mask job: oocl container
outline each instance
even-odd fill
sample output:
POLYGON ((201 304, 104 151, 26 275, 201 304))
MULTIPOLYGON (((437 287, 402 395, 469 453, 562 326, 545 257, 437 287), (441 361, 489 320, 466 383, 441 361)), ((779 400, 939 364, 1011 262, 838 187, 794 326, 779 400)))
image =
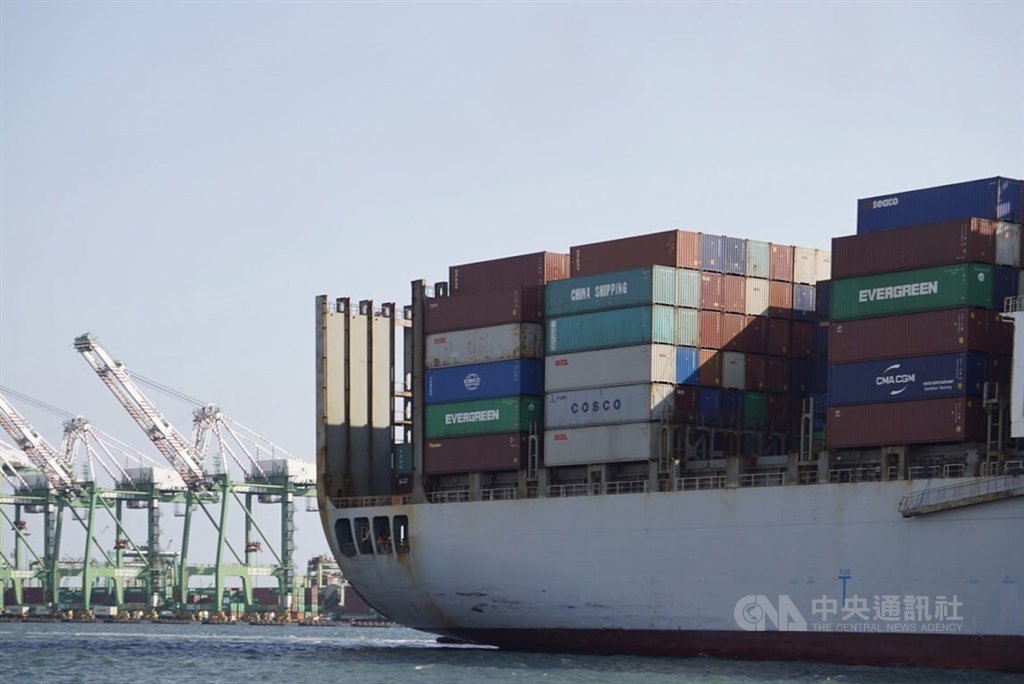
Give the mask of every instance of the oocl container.
POLYGON ((543 407, 543 397, 515 397, 430 405, 425 407, 425 434, 427 439, 513 432, 528 432, 531 427, 538 428, 542 427, 543 407))
POLYGON ((545 360, 545 387, 547 392, 611 385, 647 383, 651 382, 664 383, 675 383, 679 374, 677 366, 678 352, 673 345, 655 344, 630 346, 562 354, 548 355, 545 360))
POLYGON ((529 452, 529 436, 524 433, 499 434, 425 441, 423 453, 424 471, 427 475, 505 470, 516 470, 526 466, 529 452))
POLYGON ((951 266, 912 270, 833 281, 832 290, 831 314, 834 321, 969 306, 992 308, 994 287, 993 266, 984 264, 960 264, 951 266))
POLYGON ((427 335, 424 346, 426 368, 434 368, 457 365, 481 363, 520 358, 544 358, 544 335, 542 325, 534 323, 525 323, 490 327, 427 335))
POLYGON ((521 286, 541 286, 548 282, 569 276, 569 255, 549 252, 540 252, 453 266, 449 268, 449 285, 452 296, 490 290, 521 286))
POLYGON ((670 446, 668 429, 657 423, 644 422, 546 430, 544 434, 544 463, 548 466, 579 465, 591 463, 658 460, 663 451, 667 453, 670 446))
POLYGON ((989 359, 985 354, 969 353, 910 357, 834 365, 829 370, 829 399, 832 406, 851 404, 908 401, 946 397, 981 396, 988 373, 989 359))
POLYGON ((427 370, 425 374, 425 403, 439 403, 511 396, 520 394, 541 395, 544 391, 544 362, 537 360, 520 360, 516 359, 479 364, 461 365, 427 370))
POLYGON ((426 299, 424 330, 427 334, 508 324, 543 321, 544 312, 544 295, 542 287, 515 287, 462 294, 458 296, 437 297, 426 299))
POLYGON ((655 304, 676 305, 677 289, 677 268, 660 266, 647 266, 635 269, 575 277, 553 282, 544 289, 544 313, 550 317, 618 308, 655 304))
POLYGON ((907 402, 893 402, 829 407, 827 414, 827 439, 829 448, 873 447, 923 443, 958 443, 985 440, 985 414, 979 398, 941 398, 907 402))
POLYGON ((674 414, 675 384, 646 384, 610 386, 550 393, 546 394, 544 421, 548 429, 619 423, 671 420, 674 414))
POLYGON ((700 269, 700 257, 701 235, 694 232, 672 230, 570 247, 571 276, 577 276, 628 269, 652 265, 659 265, 695 269, 700 269))
POLYGON ((676 308, 662 305, 653 305, 580 314, 547 319, 546 351, 550 354, 653 343, 674 344, 676 339, 676 308))

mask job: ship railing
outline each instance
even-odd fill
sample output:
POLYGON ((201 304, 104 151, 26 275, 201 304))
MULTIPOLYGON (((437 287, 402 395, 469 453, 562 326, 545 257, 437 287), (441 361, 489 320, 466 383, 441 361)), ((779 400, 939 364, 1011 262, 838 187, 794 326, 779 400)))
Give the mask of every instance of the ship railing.
POLYGON ((497 488, 481 489, 481 499, 487 501, 512 500, 517 498, 517 491, 515 487, 509 487, 505 488, 497 488))
POLYGON ((784 486, 788 481, 787 473, 772 472, 766 473, 747 473, 739 475, 739 483, 740 487, 784 486))
POLYGON ((1008 475, 1024 474, 1024 460, 1005 461, 1004 468, 1004 473, 1008 475))
POLYGON ((444 503, 467 502, 470 500, 470 493, 467 488, 457 490, 446 490, 430 492, 427 495, 427 500, 431 503, 444 503))
POLYGON ((605 494, 620 494, 647 493, 649 490, 649 485, 647 480, 641 480, 616 481, 609 482, 605 484, 605 494))
POLYGON ((677 491, 685 491, 715 489, 721 489, 725 487, 726 479, 724 475, 711 475, 705 476, 678 478, 676 482, 677 491))
POLYGON ((585 496, 590 493, 590 489, 586 483, 576 483, 574 484, 548 485, 547 489, 547 496, 550 498, 555 498, 579 496, 585 496))
POLYGON ((976 479, 966 482, 925 489, 905 495, 898 506, 901 513, 936 505, 959 501, 971 500, 993 495, 1002 494, 1024 487, 1024 477, 1011 475, 1004 475, 980 479, 976 479))
POLYGON ((411 497, 406 495, 402 496, 390 495, 385 496, 345 497, 329 498, 330 503, 336 508, 353 508, 376 507, 407 504, 411 502, 411 497))
POLYGON ((881 465, 833 469, 828 470, 829 483, 849 483, 876 482, 881 480, 881 465))

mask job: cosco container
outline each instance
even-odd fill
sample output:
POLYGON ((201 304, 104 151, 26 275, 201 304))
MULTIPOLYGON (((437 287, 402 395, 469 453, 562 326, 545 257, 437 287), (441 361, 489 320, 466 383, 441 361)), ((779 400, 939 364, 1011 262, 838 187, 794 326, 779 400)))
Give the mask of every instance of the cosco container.
POLYGON ((699 349, 692 347, 676 347, 676 383, 682 385, 695 385, 699 384, 699 374, 700 360, 699 349))
POLYGON ((746 269, 745 273, 748 278, 768 279, 770 275, 770 243, 756 240, 747 240, 746 253, 746 269))
POLYGON ((488 363, 460 365, 427 370, 425 374, 425 400, 428 404, 522 395, 540 395, 544 393, 544 362, 537 360, 523 360, 516 359, 488 363))
POLYGON ((613 348, 546 356, 545 362, 545 388, 547 392, 611 385, 649 383, 671 383, 677 381, 677 350, 671 345, 655 344, 613 348))
POLYGON ((849 404, 893 402, 946 397, 981 396, 988 374, 989 359, 986 355, 977 353, 909 357, 835 365, 829 368, 829 395, 832 406, 849 404))
POLYGON ((828 348, 829 360, 833 364, 908 356, 966 352, 972 351, 1008 354, 1012 351, 1013 324, 1000 320, 997 312, 991 310, 960 308, 881 318, 871 318, 830 323, 828 348))
POLYGON ((490 327, 428 335, 424 345, 425 365, 430 368, 479 363, 521 358, 538 359, 544 357, 544 329, 540 324, 526 323, 490 327))
POLYGON ((745 281, 745 313, 749 315, 758 316, 768 315, 769 311, 769 281, 766 279, 748 277, 745 281))
POLYGON ((917 225, 964 219, 973 217, 987 219, 1023 223, 1022 210, 1024 203, 1024 184, 1019 180, 997 177, 922 189, 891 193, 858 200, 857 230, 859 234, 917 225))
POLYGON ((961 264, 952 266, 912 270, 833 281, 832 288, 831 316, 833 321, 970 306, 992 308, 994 287, 993 266, 984 264, 961 264))
POLYGON ((544 313, 549 317, 620 308, 654 304, 675 306, 677 294, 677 268, 662 266, 647 266, 630 270, 575 277, 550 283, 545 289, 544 300, 544 313))
POLYGON ((547 319, 546 351, 550 354, 653 343, 675 344, 676 334, 676 308, 662 305, 654 305, 587 313, 547 319))
POLYGON ((701 289, 700 302, 700 308, 704 310, 723 310, 724 306, 724 283, 722 274, 707 272, 702 272, 700 276, 700 285, 701 289))
POLYGON ((522 286, 542 286, 551 281, 569 277, 569 255, 549 252, 540 252, 453 266, 449 268, 449 288, 453 296, 490 290, 522 286))
POLYGON ((671 420, 674 410, 675 384, 648 383, 646 384, 609 386, 549 393, 545 397, 544 424, 549 429, 619 423, 671 420))
POLYGON ((724 237, 724 273, 742 276, 746 275, 747 251, 747 245, 746 240, 741 238, 724 237))
POLYGON ((793 276, 794 250, 792 246, 776 244, 772 243, 770 247, 770 279, 778 281, 792 282, 793 276))
POLYGON ((700 233, 672 230, 570 247, 571 276, 577 276, 629 269, 652 265, 659 265, 692 269, 700 269, 700 233))
POLYGON ((426 299, 424 331, 428 334, 517 323, 538 322, 543 321, 544 299, 543 289, 536 287, 515 287, 468 293, 460 295, 430 298, 426 299))
POLYGON ((707 272, 724 272, 725 268, 725 240, 724 236, 705 234, 700 235, 701 240, 700 265, 701 270, 707 272))
POLYGON ((675 345, 694 347, 699 346, 700 316, 700 312, 696 309, 687 309, 677 308, 675 311, 676 322, 675 345))
POLYGON ((723 310, 727 312, 746 313, 745 297, 746 293, 746 278, 736 275, 723 275, 723 310))
POLYGON ((500 433, 507 432, 528 432, 532 426, 538 430, 542 425, 543 397, 514 397, 430 405, 425 407, 425 434, 427 439, 500 433))
POLYGON ((700 271, 689 269, 678 269, 677 274, 677 284, 676 305, 680 307, 691 308, 700 308, 701 302, 701 288, 700 271))
POLYGON ((426 440, 423 448, 424 471, 427 475, 505 470, 516 470, 526 466, 529 452, 529 436, 524 433, 507 433, 501 434, 433 440, 426 440))
POLYGON ((794 247, 793 283, 812 284, 816 282, 817 271, 816 250, 812 248, 794 247))
POLYGON ((670 447, 668 430, 657 423, 644 422, 547 430, 544 434, 544 461, 546 466, 580 465, 591 463, 658 460, 662 453, 667 453, 670 447))
POLYGON ((893 402, 829 407, 827 414, 827 439, 829 448, 892 446, 921 443, 959 443, 985 440, 985 414, 979 398, 941 398, 907 402, 893 402))
POLYGON ((741 390, 745 388, 746 380, 745 354, 741 352, 725 351, 721 354, 722 360, 722 373, 721 388, 736 389, 741 390))

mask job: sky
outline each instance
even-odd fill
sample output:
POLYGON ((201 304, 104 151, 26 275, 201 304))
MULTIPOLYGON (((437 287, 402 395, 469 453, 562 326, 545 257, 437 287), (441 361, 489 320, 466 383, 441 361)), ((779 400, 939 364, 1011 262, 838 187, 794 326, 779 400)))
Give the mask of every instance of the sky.
MULTIPOLYGON (((425 2, 4 2, 0 3, 0 384, 87 419, 97 427, 156 458, 160 456, 71 345, 87 330, 130 370, 222 408, 229 416, 305 460, 314 459, 314 309, 317 294, 407 304, 413 279, 445 280, 447 266, 676 228, 827 249, 832 238, 854 233, 857 198, 992 176, 1024 177, 1024 2, 811 3, 425 2)), ((299 512, 296 559, 328 552, 317 515, 299 512)), ((61 418, 11 399, 53 445, 61 440, 61 418)), ((182 433, 190 431, 190 407, 162 394, 146 392, 182 433)))

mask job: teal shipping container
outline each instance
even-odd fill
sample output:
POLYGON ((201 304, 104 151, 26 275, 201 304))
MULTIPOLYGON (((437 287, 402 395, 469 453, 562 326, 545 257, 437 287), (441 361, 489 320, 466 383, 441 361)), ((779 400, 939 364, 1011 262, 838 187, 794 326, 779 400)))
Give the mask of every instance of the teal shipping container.
POLYGON ((676 318, 676 324, 675 343, 678 346, 693 347, 699 347, 700 336, 699 331, 700 312, 696 309, 687 309, 677 308, 675 312, 676 318))
POLYGON ((689 269, 679 269, 677 272, 676 306, 681 307, 696 309, 700 308, 700 294, 701 288, 700 271, 689 269))
POLYGON ((587 313, 548 319, 546 327, 546 349, 549 354, 657 343, 664 344, 676 344, 676 308, 664 305, 653 305, 587 313))
POLYGON ((552 281, 547 284, 545 292, 545 315, 549 317, 576 314, 580 313, 655 304, 662 304, 672 306, 676 305, 677 273, 678 269, 666 266, 648 266, 640 268, 582 276, 552 281))
POLYGON ((831 281, 831 320, 835 321, 965 307, 993 308, 995 283, 993 267, 987 264, 971 263, 912 270, 851 278, 831 281))

